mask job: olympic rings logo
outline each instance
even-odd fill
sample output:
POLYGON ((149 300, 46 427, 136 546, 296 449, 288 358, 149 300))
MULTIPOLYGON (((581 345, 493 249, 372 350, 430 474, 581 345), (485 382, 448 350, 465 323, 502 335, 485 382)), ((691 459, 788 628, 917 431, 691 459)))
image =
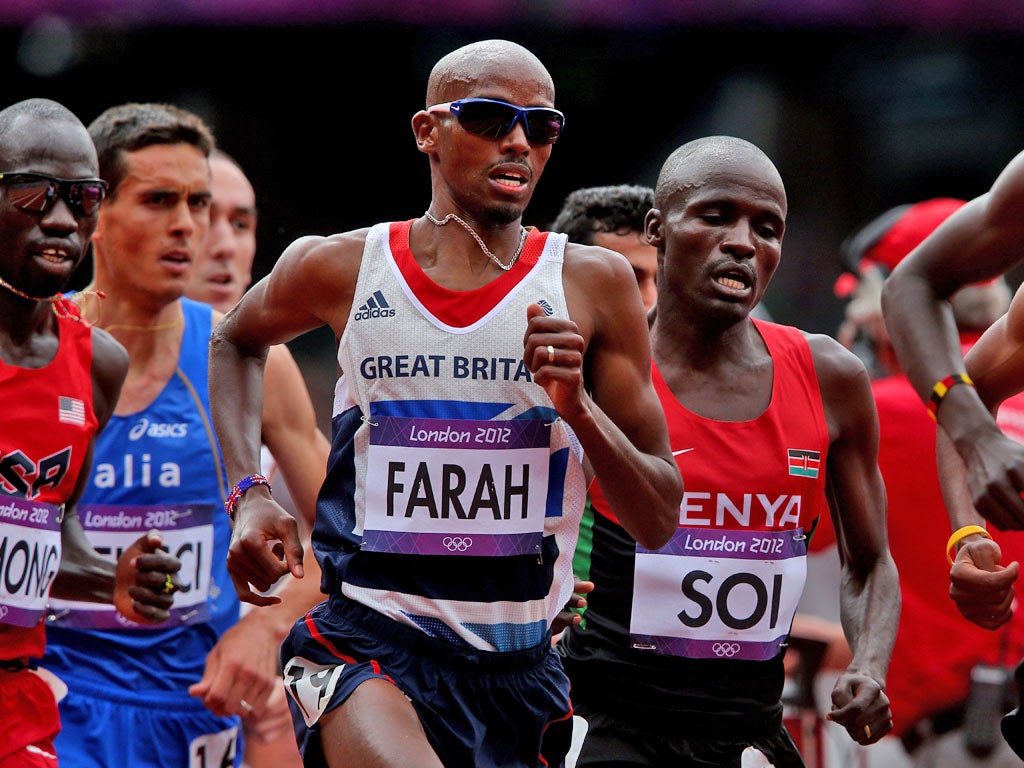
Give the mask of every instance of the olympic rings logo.
POLYGON ((473 544, 472 538, 468 537, 457 537, 447 536, 442 541, 443 545, 451 552, 466 552, 473 544))
POLYGON ((728 642, 716 642, 712 647, 713 653, 720 657, 731 657, 737 654, 740 650, 740 646, 738 643, 728 642))

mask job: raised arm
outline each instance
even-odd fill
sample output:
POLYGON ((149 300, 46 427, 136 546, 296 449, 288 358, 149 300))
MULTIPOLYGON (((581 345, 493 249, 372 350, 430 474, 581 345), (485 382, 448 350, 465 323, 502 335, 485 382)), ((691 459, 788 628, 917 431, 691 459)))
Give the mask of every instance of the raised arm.
POLYGON ((874 743, 893 728, 888 699, 883 691, 899 619, 900 595, 897 570, 888 546, 885 487, 878 465, 879 427, 868 373, 859 359, 833 339, 818 335, 809 337, 817 371, 830 435, 827 463, 827 497, 835 530, 842 572, 839 614, 853 657, 833 688, 830 719, 845 726, 852 738, 860 743, 874 743))
MULTIPOLYGON (((1019 246, 1024 236, 1024 152, 1013 159, 996 180, 990 191, 957 210, 897 266, 883 288, 883 313, 900 362, 924 403, 929 403, 937 384, 966 370, 948 299, 963 286, 1000 276, 1024 260, 1024 250, 1019 246)), ((1017 348, 1013 330, 1000 320, 983 348, 987 367, 972 367, 978 389, 967 385, 939 386, 936 398, 944 392, 933 412, 966 464, 972 498, 979 513, 999 528, 1024 528, 1024 502, 1018 494, 1024 487, 1024 449, 999 431, 989 407, 1024 384, 1014 354, 1017 348)))
POLYGON ((553 319, 544 317, 538 307, 531 318, 526 338, 525 359, 535 374, 535 381, 546 389, 561 417, 571 426, 582 445, 612 509, 628 532, 645 547, 656 548, 666 543, 677 527, 683 485, 670 450, 666 422, 651 380, 651 353, 646 316, 631 267, 622 255, 602 248, 569 244, 566 251, 566 293, 576 330, 554 334, 553 319), (555 364, 547 365, 549 343, 557 350, 555 364), (562 357, 569 354, 569 366, 562 357))

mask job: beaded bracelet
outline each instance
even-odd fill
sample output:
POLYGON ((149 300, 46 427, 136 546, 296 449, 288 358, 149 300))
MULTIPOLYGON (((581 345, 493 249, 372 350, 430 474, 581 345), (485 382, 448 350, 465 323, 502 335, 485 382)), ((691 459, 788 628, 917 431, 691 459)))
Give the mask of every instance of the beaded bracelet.
POLYGON ((260 474, 253 474, 245 478, 235 485, 224 504, 225 511, 233 522, 237 507, 243 495, 251 488, 256 485, 264 485, 268 487, 268 492, 273 492, 268 478, 260 474))
POLYGON ((933 387, 927 405, 928 411, 933 420, 937 420, 937 413, 939 405, 951 389, 958 384, 966 384, 974 387, 974 383, 966 373, 961 373, 948 376, 936 383, 933 387))
POLYGON ((992 538, 986 529, 977 525, 968 525, 963 527, 952 533, 948 540, 946 552, 949 565, 953 566, 953 551, 955 546, 963 539, 968 536, 975 534, 979 534, 988 539, 992 538))

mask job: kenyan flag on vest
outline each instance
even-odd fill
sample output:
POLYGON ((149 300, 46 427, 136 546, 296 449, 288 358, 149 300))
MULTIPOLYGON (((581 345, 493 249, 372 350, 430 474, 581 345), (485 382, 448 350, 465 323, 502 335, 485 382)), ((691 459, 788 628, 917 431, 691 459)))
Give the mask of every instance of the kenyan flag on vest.
POLYGON ((813 478, 817 478, 819 473, 820 461, 820 452, 816 451, 797 449, 788 449, 788 459, 789 475, 813 478))

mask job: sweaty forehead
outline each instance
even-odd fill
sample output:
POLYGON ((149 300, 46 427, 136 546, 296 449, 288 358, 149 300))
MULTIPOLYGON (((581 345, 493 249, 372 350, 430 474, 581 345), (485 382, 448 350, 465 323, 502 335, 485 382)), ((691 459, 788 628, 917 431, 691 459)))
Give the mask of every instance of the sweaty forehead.
POLYGON ((670 203, 684 201, 688 202, 721 200, 726 201, 747 201, 776 207, 781 215, 786 216, 787 200, 784 185, 775 167, 765 159, 757 157, 730 156, 716 155, 691 164, 682 164, 675 175, 673 184, 667 190, 670 203))
POLYGON ((55 119, 42 119, 26 114, 16 119, 10 129, 0 142, 0 172, 37 171, 67 178, 96 177, 98 170, 95 147, 84 126, 71 121, 55 119))
POLYGON ((762 215, 766 214, 784 221, 787 214, 787 203, 785 193, 782 187, 760 177, 717 174, 709 174, 700 185, 692 187, 679 200, 685 207, 695 210, 705 209, 709 207, 728 206, 736 211, 743 210, 754 215, 762 215))
POLYGON ((547 72, 530 61, 521 60, 505 55, 490 55, 478 54, 438 73, 427 100, 436 103, 474 96, 507 97, 520 103, 534 105, 554 103, 554 86, 547 72))

